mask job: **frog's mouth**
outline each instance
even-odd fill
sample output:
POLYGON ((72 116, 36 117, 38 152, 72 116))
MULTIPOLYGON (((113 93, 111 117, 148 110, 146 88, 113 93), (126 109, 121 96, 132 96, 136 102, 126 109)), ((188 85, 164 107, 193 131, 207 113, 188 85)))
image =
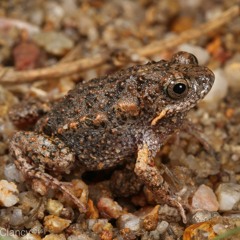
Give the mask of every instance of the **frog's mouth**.
POLYGON ((192 99, 190 100, 189 100, 188 104, 182 104, 184 105, 184 109, 181 105, 174 106, 176 105, 174 105, 170 107, 166 107, 159 112, 156 117, 153 118, 151 122, 151 126, 155 126, 159 121, 165 117, 169 116, 174 113, 177 113, 182 112, 182 113, 186 112, 194 106, 196 105, 196 100, 192 99))

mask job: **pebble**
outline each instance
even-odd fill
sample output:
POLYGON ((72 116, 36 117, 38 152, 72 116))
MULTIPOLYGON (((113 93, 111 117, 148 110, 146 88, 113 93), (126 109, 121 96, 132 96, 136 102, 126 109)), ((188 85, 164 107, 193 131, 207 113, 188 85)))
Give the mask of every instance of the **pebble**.
POLYGON ((64 234, 48 234, 50 235, 46 235, 43 239, 44 240, 66 240, 66 236, 65 238, 64 234))
POLYGON ((60 202, 56 200, 52 199, 48 199, 47 206, 46 208, 48 212, 52 215, 59 216, 61 212, 63 209, 63 204, 60 202))
POLYGON ((224 233, 226 230, 226 225, 222 224, 218 223, 220 224, 217 224, 213 225, 213 231, 217 234, 219 235, 224 233))
POLYGON ((194 10, 195 9, 201 5, 202 4, 202 0, 193 0, 195 1, 189 0, 179 0, 180 6, 185 9, 188 8, 190 8, 194 10))
POLYGON ((27 70, 34 69, 41 66, 41 49, 34 43, 30 41, 22 41, 15 45, 12 52, 14 61, 14 66, 16 70, 27 70))
POLYGON ((230 87, 235 91, 239 91, 240 89, 240 77, 239 79, 240 73, 240 54, 238 54, 234 59, 234 60, 229 61, 226 65, 224 69, 224 74, 225 72, 227 83, 228 81, 229 87, 230 87))
POLYGON ((88 198, 89 194, 88 186, 80 179, 74 179, 71 181, 72 185, 72 189, 74 193, 75 196, 80 199, 80 200, 85 206, 88 202, 88 198))
POLYGON ((18 208, 14 208, 11 213, 10 217, 9 224, 15 226, 22 224, 24 220, 23 216, 23 212, 22 209, 18 208))
POLYGON ((223 183, 219 185, 216 191, 216 193, 219 203, 219 210, 224 211, 229 211, 233 209, 240 200, 240 186, 239 184, 231 183, 223 183))
POLYGON ((19 193, 17 187, 15 183, 6 181, 7 180, 0 180, 0 205, 5 207, 9 207, 14 205, 19 201, 18 194, 19 193))
POLYGON ((213 217, 217 217, 220 216, 218 212, 210 212, 206 210, 199 210, 201 211, 197 211, 191 218, 190 222, 193 224, 203 222, 205 222, 213 218, 213 217))
POLYGON ((21 237, 21 240, 41 240, 42 238, 38 235, 30 233, 28 233, 23 237, 21 237))
POLYGON ((97 206, 101 216, 105 217, 106 218, 112 218, 116 219, 122 214, 123 210, 122 208, 117 202, 110 198, 106 197, 102 197, 98 202, 97 206))
POLYGON ((195 45, 189 44, 183 44, 178 47, 179 52, 180 51, 184 51, 189 52, 195 55, 197 58, 200 65, 206 65, 210 58, 210 56, 207 50, 201 47, 195 45))
POLYGON ((46 21, 49 22, 54 25, 55 28, 60 28, 61 24, 61 22, 65 14, 64 8, 61 5, 54 1, 47 1, 45 5, 43 6, 45 7, 46 21))
POLYGON ((201 185, 200 185, 196 192, 194 194, 192 198, 192 207, 193 207, 197 209, 201 209, 211 211, 217 211, 219 207, 219 204, 217 200, 216 196, 211 188, 203 184, 201 185))
POLYGON ((65 229, 70 225, 71 221, 69 220, 64 219, 57 216, 51 215, 49 215, 44 218, 44 226, 45 230, 51 233, 55 233, 56 234, 61 232, 65 229))
POLYGON ((122 215, 118 218, 117 223, 118 227, 121 229, 127 228, 131 230, 129 231, 136 231, 140 230, 140 218, 130 213, 127 213, 122 215))
POLYGON ((94 232, 98 233, 101 232, 105 225, 106 226, 108 224, 108 220, 106 219, 88 219, 87 221, 88 229, 90 229, 94 232))
POLYGON ((87 235, 83 233, 84 234, 76 235, 71 235, 66 239, 69 240, 91 240, 93 239, 87 236, 87 235))
POLYGON ((214 84, 212 88, 203 101, 210 104, 215 103, 215 104, 221 101, 227 94, 228 87, 228 83, 226 79, 226 77, 223 70, 219 69, 215 69, 217 70, 214 70, 215 80, 214 84))
POLYGON ((156 229, 155 230, 150 232, 150 236, 155 240, 156 238, 156 240, 160 238, 158 237, 165 232, 166 232, 169 226, 169 223, 165 221, 161 221, 158 225, 156 229))
POLYGON ((41 32, 33 35, 32 37, 33 41, 37 43, 37 44, 45 49, 48 53, 58 56, 62 56, 72 49, 74 44, 72 40, 63 34, 59 32, 50 31, 48 32, 41 32))
POLYGON ((159 215, 159 210, 160 206, 158 205, 157 205, 145 216, 144 217, 144 218, 142 222, 142 226, 148 231, 150 231, 155 230, 158 225, 159 215))
POLYGON ((11 163, 7 165, 6 165, 4 169, 4 174, 6 178, 6 180, 11 181, 21 182, 23 180, 22 177, 16 167, 15 164, 11 163))

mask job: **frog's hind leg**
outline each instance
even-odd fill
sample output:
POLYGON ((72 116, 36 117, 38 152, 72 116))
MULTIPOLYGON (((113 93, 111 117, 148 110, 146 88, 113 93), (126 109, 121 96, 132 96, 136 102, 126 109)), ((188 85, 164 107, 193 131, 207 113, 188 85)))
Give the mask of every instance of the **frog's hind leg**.
POLYGON ((10 154, 14 157, 15 161, 14 162, 19 171, 23 174, 24 177, 31 179, 38 179, 43 182, 45 186, 58 189, 71 199, 78 207, 80 212, 86 212, 86 207, 64 184, 54 177, 49 174, 45 172, 45 169, 51 170, 52 172, 56 172, 59 174, 69 171, 71 167, 75 160, 74 155, 70 151, 59 138, 53 140, 49 137, 44 135, 39 135, 33 132, 19 132, 15 134, 10 143, 10 154))
POLYGON ((172 197, 168 191, 164 189, 164 180, 160 172, 156 166, 155 165, 153 159, 151 155, 151 152, 148 147, 147 144, 143 144, 143 145, 139 147, 137 159, 134 170, 137 175, 144 184, 153 192, 155 197, 157 201, 161 201, 166 203, 172 206, 177 208, 181 216, 184 223, 188 222, 187 221, 185 211, 183 207, 179 201, 173 197, 172 197))

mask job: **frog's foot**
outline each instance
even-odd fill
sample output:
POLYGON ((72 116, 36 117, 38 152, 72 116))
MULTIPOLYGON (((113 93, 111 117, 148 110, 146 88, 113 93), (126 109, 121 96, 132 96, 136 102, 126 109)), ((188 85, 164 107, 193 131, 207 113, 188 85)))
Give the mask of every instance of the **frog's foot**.
POLYGON ((37 179, 44 183, 44 187, 45 186, 58 189, 66 196, 74 202, 78 207, 80 212, 86 212, 86 207, 66 186, 66 185, 47 173, 44 173, 45 167, 51 167, 52 170, 58 170, 58 173, 63 172, 70 168, 70 167, 74 161, 74 157, 72 154, 68 153, 66 148, 59 148, 59 140, 54 142, 49 140, 51 139, 46 136, 40 136, 35 133, 31 132, 17 132, 13 138, 10 143, 10 151, 15 160, 14 162, 19 171, 23 174, 24 177, 31 179, 37 179), (46 148, 52 149, 56 150, 52 153, 46 152, 46 148), (63 163, 59 164, 59 160, 62 160, 63 163), (58 165, 55 168, 54 163, 58 165), (52 159, 49 159, 51 155, 52 159), (41 163, 38 161, 42 160, 41 163), (58 142, 58 145, 55 143, 58 142), (39 141, 36 140, 43 140, 39 141))
POLYGON ((150 189, 151 189, 155 196, 157 201, 165 202, 166 203, 172 206, 177 208, 181 216, 184 223, 186 223, 187 219, 185 211, 181 203, 175 198, 170 196, 166 186, 164 187, 165 182, 160 172, 154 164, 154 162, 151 157, 151 153, 149 150, 148 146, 145 144, 139 148, 138 155, 134 171, 143 183, 150 189))

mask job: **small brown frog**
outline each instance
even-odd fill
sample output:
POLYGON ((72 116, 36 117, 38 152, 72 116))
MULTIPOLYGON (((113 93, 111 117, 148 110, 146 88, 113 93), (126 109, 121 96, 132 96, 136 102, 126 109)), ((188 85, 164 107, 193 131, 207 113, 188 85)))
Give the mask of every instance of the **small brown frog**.
POLYGON ((84 83, 80 83, 63 98, 52 107, 51 111, 38 121, 34 132, 16 132, 10 143, 10 151, 15 160, 16 166, 25 177, 31 179, 37 178, 43 181, 45 185, 58 188, 68 196, 79 208, 81 212, 85 212, 86 208, 63 183, 53 176, 69 173, 75 165, 86 170, 100 170, 112 167, 136 157, 135 172, 139 178, 155 195, 157 201, 163 200, 167 203, 179 209, 185 222, 186 218, 183 207, 174 194, 170 194, 163 186, 164 181, 157 167, 154 159, 160 148, 172 134, 181 128, 187 112, 197 104, 198 100, 202 99, 210 90, 214 81, 214 74, 207 68, 199 65, 195 56, 185 52, 177 52, 170 61, 163 60, 129 68, 104 77, 97 78, 84 83))

